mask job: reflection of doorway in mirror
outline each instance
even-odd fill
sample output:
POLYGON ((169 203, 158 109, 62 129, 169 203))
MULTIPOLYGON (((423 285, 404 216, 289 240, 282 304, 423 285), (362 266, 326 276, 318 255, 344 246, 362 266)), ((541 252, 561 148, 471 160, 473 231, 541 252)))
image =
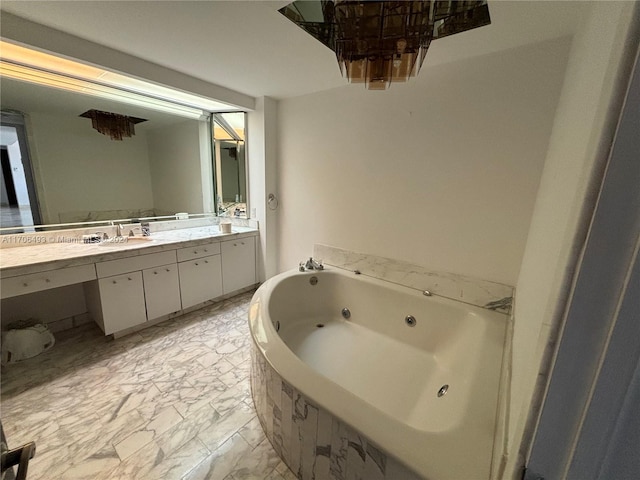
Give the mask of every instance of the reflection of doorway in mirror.
POLYGON ((219 153, 221 178, 225 179, 221 183, 221 209, 229 216, 246 216, 246 184, 244 180, 246 176, 244 156, 244 143, 241 141, 219 141, 220 146, 219 153))
MULTIPOLYGON (((1 125, 0 130, 1 175, 2 176, 0 190, 1 199, 0 204, 0 227, 34 226, 34 222, 28 184, 29 179, 25 171, 25 159, 28 169, 28 155, 21 150, 16 127, 8 125, 1 125)), ((35 231, 32 229, 25 229, 22 231, 35 231)), ((20 233, 19 229, 10 233, 20 233)))
POLYGON ((221 148, 220 152, 222 176, 225 180, 222 186, 222 196, 224 202, 241 202, 244 195, 241 189, 241 184, 240 179, 242 174, 241 171, 242 170, 239 159, 241 155, 239 142, 230 142, 226 141, 221 143, 221 148))

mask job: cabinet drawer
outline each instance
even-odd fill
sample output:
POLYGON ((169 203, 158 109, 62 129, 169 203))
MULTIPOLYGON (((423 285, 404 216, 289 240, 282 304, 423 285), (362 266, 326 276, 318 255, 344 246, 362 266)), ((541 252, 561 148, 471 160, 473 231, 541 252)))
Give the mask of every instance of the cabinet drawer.
POLYGON ((93 264, 64 268, 50 271, 1 279, 1 298, 6 298, 39 291, 88 281, 96 279, 96 271, 93 264))
POLYGON ((220 252, 220 242, 215 242, 217 243, 213 243, 186 248, 182 248, 177 250, 177 258, 178 262, 187 261, 212 255, 219 254, 220 252))
POLYGON ((132 272, 169 264, 176 263, 175 249, 169 251, 137 256, 97 263, 96 267, 98 278, 100 278, 132 272))

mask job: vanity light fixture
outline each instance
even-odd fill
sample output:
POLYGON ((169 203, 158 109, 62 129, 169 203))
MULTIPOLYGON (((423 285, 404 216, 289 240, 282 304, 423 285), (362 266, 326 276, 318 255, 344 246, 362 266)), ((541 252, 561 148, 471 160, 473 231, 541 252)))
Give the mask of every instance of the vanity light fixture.
POLYGON ((123 137, 132 137, 135 133, 135 124, 143 122, 148 120, 142 118, 132 117, 115 113, 101 111, 92 109, 78 116, 82 117, 90 118, 92 122, 92 127, 103 135, 108 135, 113 140, 123 141, 123 137))
POLYGON ((94 96, 145 107, 194 119, 200 119, 214 111, 235 111, 239 108, 209 98, 184 92, 89 65, 5 41, 0 41, 0 76, 94 96))
POLYGON ((423 63, 431 41, 486 25, 491 24, 487 1, 441 1, 313 0, 297 0, 278 11, 335 52, 342 73, 350 83, 364 83, 369 90, 385 90, 393 82, 404 82, 418 73, 423 63))

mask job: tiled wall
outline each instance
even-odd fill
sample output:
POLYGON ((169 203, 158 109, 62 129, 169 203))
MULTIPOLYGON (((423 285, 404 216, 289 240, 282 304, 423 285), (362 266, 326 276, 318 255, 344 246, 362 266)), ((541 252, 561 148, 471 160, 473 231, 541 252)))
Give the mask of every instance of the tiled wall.
POLYGON ((303 395, 283 379, 279 375, 265 360, 258 348, 254 345, 252 349, 252 368, 251 377, 252 393, 257 413, 266 434, 274 448, 297 477, 302 480, 417 480, 421 478, 375 446, 363 436, 303 395))

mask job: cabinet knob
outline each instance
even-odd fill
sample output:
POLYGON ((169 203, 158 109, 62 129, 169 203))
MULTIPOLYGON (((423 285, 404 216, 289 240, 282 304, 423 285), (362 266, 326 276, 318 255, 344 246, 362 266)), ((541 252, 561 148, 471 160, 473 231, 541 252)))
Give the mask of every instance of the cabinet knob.
POLYGON ((207 252, 209 251, 206 249, 204 249, 205 254, 207 252))
POLYGON ((234 247, 238 245, 236 244, 235 242, 233 245, 234 247))
POLYGON ((241 241, 241 245, 244 245, 246 243, 242 242, 241 241))
POLYGON ((168 268, 166 268, 166 272, 170 272, 170 269, 168 268))
POLYGON ((130 277, 128 277, 128 280, 130 281, 133 279, 130 277))
POLYGON ((48 279, 45 279, 46 284, 47 283, 50 283, 50 279, 46 278, 48 279))
POLYGON ((26 283, 23 283, 24 288, 25 287, 28 287, 28 283, 24 282, 26 283))
POLYGON ((117 284, 117 281, 113 280, 112 282, 113 284, 117 284))
POLYGON ((198 266, 200 264, 196 262, 195 265, 198 266))
POLYGON ((199 252, 195 251, 194 250, 193 254, 197 254, 199 252))
POLYGON ((154 275, 157 275, 159 273, 156 271, 154 271, 154 275))
POLYGON ((205 263, 208 264, 208 262, 209 261, 205 260, 205 263))

